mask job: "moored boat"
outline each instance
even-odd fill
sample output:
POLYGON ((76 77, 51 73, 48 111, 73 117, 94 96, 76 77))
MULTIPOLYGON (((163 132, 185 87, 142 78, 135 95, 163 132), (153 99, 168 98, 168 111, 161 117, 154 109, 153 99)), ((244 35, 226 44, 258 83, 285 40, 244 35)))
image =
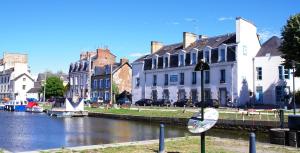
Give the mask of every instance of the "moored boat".
POLYGON ((26 109, 27 101, 22 101, 12 100, 10 101, 5 103, 4 110, 9 111, 17 111, 21 112, 26 111, 26 109))

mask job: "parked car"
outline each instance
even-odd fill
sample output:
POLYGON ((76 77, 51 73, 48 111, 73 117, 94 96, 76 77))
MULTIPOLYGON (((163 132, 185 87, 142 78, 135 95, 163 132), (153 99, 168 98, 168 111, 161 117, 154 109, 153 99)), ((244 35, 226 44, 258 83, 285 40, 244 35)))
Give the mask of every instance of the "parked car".
POLYGON ((180 100, 179 100, 173 103, 174 106, 178 107, 182 107, 187 106, 188 102, 188 99, 182 99, 180 100))
POLYGON ((136 107, 137 106, 145 106, 143 105, 148 106, 152 106, 150 105, 154 102, 153 101, 152 99, 141 99, 135 102, 136 107))
POLYGON ((126 97, 124 97, 119 99, 118 98, 117 103, 119 105, 131 105, 131 101, 126 97))
POLYGON ((159 100, 154 100, 152 104, 152 105, 157 106, 170 106, 171 104, 170 100, 168 99, 157 99, 159 100))
MULTIPOLYGON (((205 107, 210 107, 219 108, 220 104, 218 100, 216 99, 209 99, 205 101, 204 106, 205 107)), ((202 103, 200 102, 196 102, 195 105, 197 107, 201 107, 202 105, 202 103)))

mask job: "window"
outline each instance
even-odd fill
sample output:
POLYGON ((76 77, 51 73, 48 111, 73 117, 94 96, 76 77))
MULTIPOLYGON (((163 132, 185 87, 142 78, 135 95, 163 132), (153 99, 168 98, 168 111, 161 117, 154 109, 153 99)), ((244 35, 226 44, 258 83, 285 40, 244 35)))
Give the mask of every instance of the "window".
POLYGON ((165 68, 169 67, 168 64, 168 57, 165 57, 164 66, 165 68))
POLYGON ((26 85, 23 85, 22 88, 24 90, 26 90, 26 85))
POLYGON ((225 78, 226 80, 225 75, 225 70, 223 69, 221 70, 220 71, 220 83, 225 83, 225 78))
POLYGON ((192 53, 191 64, 194 65, 196 64, 196 53, 192 53))
POLYGON ((204 77, 205 81, 204 79, 205 84, 211 83, 210 82, 210 71, 204 71, 204 77))
POLYGON ((98 88, 97 87, 97 80, 95 78, 93 85, 94 89, 98 88))
POLYGON ((179 57, 179 66, 184 66, 184 55, 182 53, 179 57))
POLYGON ((103 79, 101 79, 102 84, 101 82, 102 87, 101 85, 102 89, 103 88, 107 85, 105 85, 105 80, 103 79))
POLYGON ((284 66, 280 66, 278 67, 279 73, 279 79, 289 79, 290 77, 290 69, 285 69, 284 66))
POLYGON ((192 84, 196 84, 197 83, 196 79, 197 77, 197 73, 196 72, 192 72, 192 84))
POLYGON ((262 103, 263 101, 263 90, 262 86, 257 86, 256 89, 256 102, 262 103))
POLYGON ((165 79, 164 84, 166 87, 168 84, 168 78, 169 80, 168 74, 165 74, 165 78, 163 79, 165 79))
POLYGON ((205 51, 204 54, 204 59, 206 63, 209 63, 210 62, 209 57, 209 51, 205 51))
POLYGON ((101 88, 102 86, 102 79, 99 79, 98 88, 101 88))
POLYGON ((178 92, 178 99, 181 100, 186 99, 186 93, 184 89, 179 89, 178 92))
POLYGON ((153 75, 153 86, 156 86, 157 84, 157 76, 155 75, 153 75))
POLYGON ((262 67, 256 67, 257 76, 257 80, 262 80, 262 67))
POLYGON ((110 74, 110 65, 106 65, 105 68, 105 72, 106 74, 110 74))
POLYGON ((105 92, 105 97, 103 98, 107 101, 110 100, 110 93, 109 92, 105 92))
POLYGON ((225 49, 221 49, 220 51, 219 58, 219 62, 225 62, 225 49))
POLYGON ((197 97, 198 94, 197 89, 192 89, 191 92, 191 97, 192 103, 194 103, 198 102, 198 95, 197 97))
POLYGON ((184 73, 180 73, 180 85, 184 85, 184 73))
POLYGON ((164 89, 163 92, 163 99, 169 99, 169 90, 168 89, 164 89))
POLYGON ((140 83, 140 78, 138 76, 136 79, 136 87, 139 87, 140 83))
POLYGON ((108 79, 106 79, 106 88, 109 88, 110 86, 110 80, 108 79))
POLYGON ((153 100, 156 101, 157 99, 157 90, 152 90, 152 94, 151 95, 153 100))
POLYGON ((157 59, 155 58, 153 58, 153 69, 156 69, 157 67, 157 59))
POLYGON ((209 89, 204 89, 204 101, 206 101, 210 99, 211 99, 211 90, 209 89))

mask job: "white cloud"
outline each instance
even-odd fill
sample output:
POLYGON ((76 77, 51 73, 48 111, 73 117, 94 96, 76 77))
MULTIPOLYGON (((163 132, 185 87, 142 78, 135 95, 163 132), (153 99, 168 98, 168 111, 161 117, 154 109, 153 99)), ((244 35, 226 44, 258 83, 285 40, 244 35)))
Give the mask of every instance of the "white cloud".
POLYGON ((278 31, 273 30, 269 28, 258 28, 258 33, 262 43, 263 42, 264 42, 273 36, 277 36, 280 37, 280 32, 278 31))
POLYGON ((195 18, 185 18, 184 20, 188 22, 196 22, 199 21, 195 18))
POLYGON ((231 17, 221 17, 217 19, 219 20, 217 21, 221 21, 232 20, 235 18, 231 17))
POLYGON ((173 25, 177 25, 181 23, 178 22, 172 22, 173 25))
POLYGON ((146 55, 146 53, 134 52, 135 53, 130 53, 129 56, 132 57, 140 57, 146 55))

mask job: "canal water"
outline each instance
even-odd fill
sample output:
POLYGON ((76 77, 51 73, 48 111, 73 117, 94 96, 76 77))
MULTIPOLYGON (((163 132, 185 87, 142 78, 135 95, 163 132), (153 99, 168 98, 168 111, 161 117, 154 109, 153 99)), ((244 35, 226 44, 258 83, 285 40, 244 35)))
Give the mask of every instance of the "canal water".
MULTIPOLYGON (((122 142, 158 139, 159 133, 159 124, 153 124, 149 123, 132 121, 90 117, 74 118, 57 118, 48 116, 45 114, 35 114, 24 112, 6 112, 0 111, 0 148, 14 152, 40 150, 55 148, 78 146, 89 145, 104 144, 122 142)), ((248 132, 239 132, 227 130, 221 130, 213 129, 208 132, 208 135, 217 136, 219 137, 247 139, 248 132)), ((180 137, 190 135, 186 128, 165 125, 165 137, 169 138, 172 137, 180 137)), ((259 139, 263 142, 265 137, 259 139)))

